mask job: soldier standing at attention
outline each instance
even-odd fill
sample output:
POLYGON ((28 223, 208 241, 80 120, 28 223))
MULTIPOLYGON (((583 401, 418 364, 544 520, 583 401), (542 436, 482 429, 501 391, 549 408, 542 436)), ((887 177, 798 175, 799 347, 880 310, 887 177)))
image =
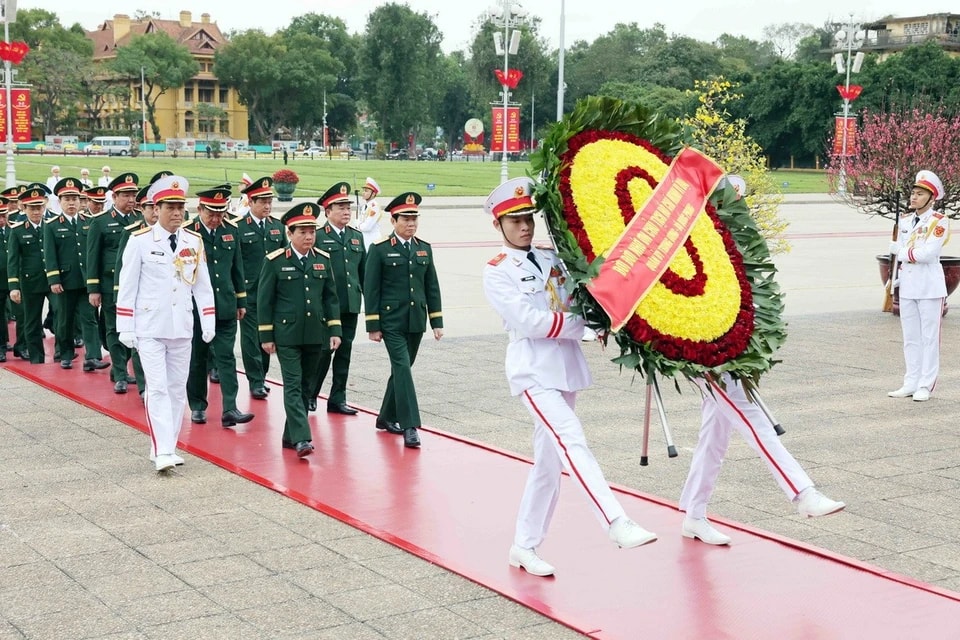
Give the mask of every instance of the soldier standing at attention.
POLYGON ((309 410, 316 410, 318 396, 332 361, 333 373, 331 388, 327 401, 327 412, 354 416, 358 411, 346 404, 346 390, 352 351, 352 344, 355 337, 361 305, 361 297, 366 255, 362 233, 347 225, 351 217, 350 184, 341 181, 328 189, 321 197, 319 203, 325 211, 327 222, 317 232, 317 246, 330 256, 336 283, 343 334, 340 346, 334 351, 325 348, 321 353, 316 384, 310 395, 309 410))
POLYGON ((245 315, 247 298, 236 223, 224 220, 230 201, 229 184, 199 192, 198 216, 185 226, 203 239, 208 269, 214 292, 216 315, 216 336, 210 345, 203 341, 199 327, 199 310, 194 308, 194 335, 187 389, 187 396, 191 411, 191 422, 202 424, 206 422, 207 396, 208 392, 207 365, 209 353, 212 349, 214 365, 218 370, 222 396, 221 426, 230 427, 253 420, 254 414, 239 411, 236 404, 238 385, 234 349, 237 332, 237 324, 245 315))
POLYGON ((9 229, 7 223, 7 214, 8 202, 7 198, 0 196, 0 335, 3 339, 0 345, 0 362, 6 362, 6 352, 12 348, 9 339, 9 328, 8 323, 9 319, 8 306, 9 290, 7 264, 7 243, 9 235, 9 229))
POLYGON ((403 435, 405 447, 416 448, 420 446, 418 431, 421 421, 411 368, 415 361, 428 319, 436 340, 441 340, 443 333, 440 289, 430 245, 415 236, 418 225, 421 196, 413 191, 399 195, 385 207, 393 220, 394 232, 370 248, 365 270, 364 285, 366 327, 371 341, 384 343, 390 359, 391 372, 375 427, 403 435))
POLYGON ((363 234, 364 244, 367 250, 382 237, 380 226, 383 212, 379 207, 375 199, 380 190, 379 185, 372 177, 367 177, 362 192, 363 200, 360 204, 358 215, 358 229, 363 234))
POLYGON ((193 303, 201 310, 202 339, 208 343, 214 338, 215 326, 214 300, 202 239, 195 233, 182 228, 188 182, 181 176, 167 176, 150 186, 149 196, 157 209, 158 223, 132 234, 123 252, 116 305, 119 339, 127 348, 139 351, 146 379, 146 411, 151 440, 151 458, 157 471, 164 471, 184 462, 175 452, 186 402, 186 388, 194 324, 193 303))
POLYGON ((264 383, 270 362, 270 355, 262 349, 258 326, 258 288, 261 269, 266 255, 286 246, 286 232, 283 224, 271 215, 274 194, 272 189, 273 181, 269 176, 254 181, 242 191, 249 201, 249 210, 247 214, 236 219, 243 269, 247 309, 240 323, 242 361, 251 396, 256 399, 266 399, 270 390, 264 383))
POLYGON ((282 447, 293 449, 301 459, 314 451, 307 413, 309 394, 315 384, 318 360, 323 349, 337 350, 341 341, 341 321, 332 266, 326 253, 315 248, 317 225, 317 205, 304 203, 293 207, 280 219, 287 228, 290 244, 268 255, 261 270, 258 291, 259 329, 263 349, 268 353, 276 353, 280 364, 284 390, 284 408, 286 417, 282 441, 282 447))
POLYGON ((12 227, 8 247, 8 280, 11 300, 16 304, 23 304, 24 343, 31 363, 40 364, 44 362, 42 315, 44 301, 50 292, 45 272, 42 247, 43 237, 43 217, 46 200, 46 194, 42 184, 20 194, 19 200, 26 212, 27 220, 12 227))
POLYGON ((136 221, 133 213, 138 190, 138 175, 131 173, 123 173, 110 182, 107 190, 113 193, 114 203, 110 209, 94 217, 87 238, 87 290, 90 304, 100 309, 101 319, 105 326, 105 342, 112 359, 111 378, 114 382, 114 393, 127 394, 127 384, 136 380, 128 375, 129 349, 120 342, 117 328, 116 303, 115 299, 116 267, 119 256, 118 250, 124 227, 136 221))

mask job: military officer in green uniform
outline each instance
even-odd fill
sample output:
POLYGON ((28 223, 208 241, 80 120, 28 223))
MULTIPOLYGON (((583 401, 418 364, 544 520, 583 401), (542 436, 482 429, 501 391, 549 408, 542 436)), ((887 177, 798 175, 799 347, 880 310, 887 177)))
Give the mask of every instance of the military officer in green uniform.
POLYGON ((21 212, 20 206, 18 202, 20 187, 15 186, 0 192, 0 197, 7 201, 6 207, 5 238, 2 258, 3 262, 3 285, 6 289, 4 296, 9 316, 15 319, 15 334, 12 349, 13 356, 25 360, 29 359, 23 332, 24 327, 22 304, 15 303, 9 297, 9 286, 7 272, 7 249, 11 235, 13 225, 24 220, 25 216, 21 212))
POLYGON ((335 351, 341 341, 341 320, 332 266, 328 254, 315 248, 318 209, 316 204, 302 203, 291 208, 281 220, 287 229, 290 244, 269 254, 263 264, 258 289, 259 330, 262 347, 268 353, 276 353, 280 364, 284 391, 285 425, 282 440, 283 447, 295 449, 297 456, 303 458, 314 451, 307 413, 307 406, 315 381, 318 360, 324 347, 335 351))
POLYGON ((238 382, 234 350, 238 323, 246 313, 247 297, 236 222, 225 220, 231 196, 229 184, 198 192, 199 203, 196 216, 183 226, 201 236, 207 258, 206 263, 214 293, 216 316, 216 330, 214 339, 209 343, 203 342, 198 311, 194 308, 194 333, 187 386, 187 397, 191 411, 191 422, 206 423, 208 358, 211 348, 215 367, 219 371, 222 402, 221 423, 223 427, 230 427, 253 420, 254 414, 240 411, 237 407, 238 382))
POLYGON ((366 253, 362 234, 348 224, 351 219, 351 188, 348 182, 339 182, 328 189, 318 200, 328 220, 317 232, 317 247, 330 255, 337 287, 343 336, 339 347, 335 352, 324 348, 320 357, 316 384, 311 395, 309 409, 316 410, 318 396, 332 361, 333 373, 330 392, 327 401, 327 412, 354 415, 358 411, 346 404, 346 390, 352 351, 360 310, 366 253))
POLYGON ((419 219, 420 194, 409 192, 399 195, 385 207, 393 222, 394 232, 370 248, 365 270, 364 289, 366 325, 370 340, 385 343, 391 365, 391 373, 376 423, 377 428, 404 435, 404 446, 415 448, 420 446, 419 430, 421 419, 411 370, 428 320, 436 340, 442 339, 443 331, 440 288, 430 245, 415 236, 419 219))
MULTIPOLYGON (((96 327, 93 321, 93 308, 90 304, 86 292, 85 259, 87 231, 90 223, 80 216, 80 194, 83 186, 78 178, 66 177, 54 184, 54 193, 59 199, 62 213, 46 221, 43 226, 43 253, 47 279, 51 292, 58 298, 55 331, 61 368, 71 370, 76 348, 75 339, 78 325, 85 329, 84 338, 90 338, 89 333, 96 333, 96 327)), ((99 341, 95 337, 87 347, 83 368, 85 372, 108 367, 100 358, 100 352, 91 352, 91 346, 99 346, 99 341)))
POLYGON ((7 212, 8 220, 8 225, 12 225, 18 222, 24 221, 27 217, 23 213, 18 201, 20 194, 22 190, 20 186, 14 186, 0 192, 0 197, 5 198, 8 202, 7 212))
POLYGON ((6 362, 6 352, 10 350, 8 321, 11 314, 9 310, 12 303, 9 299, 9 290, 7 264, 7 243, 10 232, 7 221, 8 199, 0 195, 0 335, 3 339, 0 345, 0 362, 6 362))
POLYGON ((113 193, 114 203, 110 209, 94 217, 87 236, 87 290, 90 304, 100 309, 101 321, 105 326, 105 342, 112 359, 111 378, 114 382, 114 393, 125 394, 129 382, 134 382, 135 378, 129 378, 127 367, 131 356, 130 350, 120 342, 116 326, 115 286, 117 282, 116 268, 119 255, 118 250, 125 226, 138 220, 133 211, 138 190, 138 176, 133 173, 122 173, 111 182, 106 189, 113 193))
POLYGON ((36 187, 21 194, 19 198, 28 219, 13 226, 8 247, 8 279, 11 301, 23 305, 24 340, 31 364, 40 364, 44 362, 42 315, 44 301, 50 292, 45 272, 42 247, 43 241, 43 218, 47 197, 46 190, 36 187))
POLYGON ((286 232, 283 224, 271 215, 274 196, 272 177, 263 177, 250 183, 242 190, 249 203, 249 212, 235 219, 240 244, 247 301, 247 310, 240 324, 242 362, 252 398, 266 399, 270 388, 264 384, 271 357, 262 349, 258 326, 258 286, 261 269, 267 255, 287 245, 286 232))

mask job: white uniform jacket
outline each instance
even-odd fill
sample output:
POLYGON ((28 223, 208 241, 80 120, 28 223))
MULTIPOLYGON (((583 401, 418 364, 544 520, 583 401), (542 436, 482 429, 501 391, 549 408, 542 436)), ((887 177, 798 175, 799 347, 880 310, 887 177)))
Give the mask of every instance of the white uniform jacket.
POLYGON ((512 396, 518 395, 534 386, 565 391, 576 391, 588 387, 592 381, 580 344, 585 324, 583 318, 567 311, 569 296, 564 288, 560 261, 554 252, 533 248, 540 270, 528 259, 525 251, 504 247, 501 254, 489 261, 483 271, 483 287, 489 303, 502 318, 511 340, 506 353, 506 372, 512 396))
POLYGON ((377 204, 375 198, 370 200, 362 202, 360 206, 357 229, 363 234, 365 246, 367 249, 380 239, 381 235, 380 223, 383 213, 377 204))
POLYGON ((118 333, 133 332, 139 337, 172 339, 193 337, 193 297, 200 313, 202 331, 215 331, 215 312, 214 297, 206 261, 202 238, 194 232, 186 229, 178 229, 176 251, 171 251, 168 232, 157 224, 132 234, 123 254, 117 301, 117 329, 118 333))
POLYGON ((943 246, 949 237, 949 220, 942 214, 927 210, 907 234, 901 234, 897 241, 901 248, 898 253, 900 297, 911 299, 932 299, 943 298, 947 296, 944 274, 939 261, 943 246))

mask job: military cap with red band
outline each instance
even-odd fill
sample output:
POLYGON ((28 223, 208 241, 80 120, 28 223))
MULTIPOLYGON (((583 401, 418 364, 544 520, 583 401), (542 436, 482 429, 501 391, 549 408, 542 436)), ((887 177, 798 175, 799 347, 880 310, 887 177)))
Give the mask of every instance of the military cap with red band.
POLYGON ((229 185, 221 185, 210 189, 196 193, 199 199, 199 203, 209 210, 216 211, 225 211, 228 207, 231 194, 231 190, 229 185))
POLYGON ((291 228, 299 226, 317 226, 317 214, 320 212, 315 204, 309 203, 301 203, 293 207, 282 216, 281 221, 286 227, 291 228))
POLYGON ((138 183, 139 177, 134 173, 128 172, 126 173, 122 173, 109 183, 107 189, 115 193, 128 192, 137 192, 139 189, 138 183))
POLYGON ((507 181, 495 188, 489 195, 484 204, 484 209, 496 219, 506 216, 514 216, 531 214, 537 209, 532 197, 534 182, 528 177, 519 177, 507 181))
POLYGON ((351 187, 349 183, 345 182, 338 182, 327 190, 318 200, 318 204, 325 209, 329 208, 333 204, 346 202, 351 203, 351 187))
POLYGON ((412 192, 405 192, 395 197, 384 209, 393 216, 404 215, 412 216, 413 215, 419 215, 419 205, 423 199, 418 193, 412 192))
POLYGON ((248 186, 242 190, 242 193, 249 198, 266 197, 273 197, 273 178, 268 176, 255 180, 248 186))
POLYGON ((78 178, 67 177, 60 180, 53 186, 53 193, 59 197, 67 195, 80 195, 83 185, 78 178))

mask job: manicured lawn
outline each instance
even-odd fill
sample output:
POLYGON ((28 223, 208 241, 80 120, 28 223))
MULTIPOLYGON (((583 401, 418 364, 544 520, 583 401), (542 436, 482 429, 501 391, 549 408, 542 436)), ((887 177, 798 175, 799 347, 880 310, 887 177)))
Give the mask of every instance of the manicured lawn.
POLYGON ((772 172, 772 176, 784 194, 817 193, 828 193, 827 175, 822 171, 810 170, 787 170, 782 169, 772 172))

